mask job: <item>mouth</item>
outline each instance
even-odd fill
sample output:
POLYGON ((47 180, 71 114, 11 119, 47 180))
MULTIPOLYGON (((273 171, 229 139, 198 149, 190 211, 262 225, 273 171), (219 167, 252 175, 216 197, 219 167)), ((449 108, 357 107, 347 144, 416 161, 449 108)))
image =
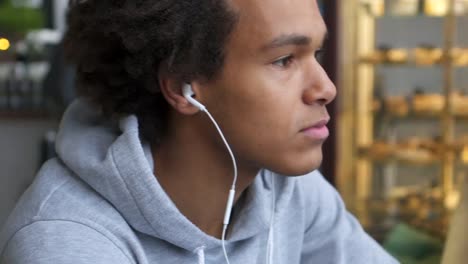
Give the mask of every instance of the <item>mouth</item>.
POLYGON ((329 131, 327 125, 330 119, 331 118, 325 118, 307 127, 300 130, 300 132, 313 139, 318 140, 325 140, 329 135, 329 131))

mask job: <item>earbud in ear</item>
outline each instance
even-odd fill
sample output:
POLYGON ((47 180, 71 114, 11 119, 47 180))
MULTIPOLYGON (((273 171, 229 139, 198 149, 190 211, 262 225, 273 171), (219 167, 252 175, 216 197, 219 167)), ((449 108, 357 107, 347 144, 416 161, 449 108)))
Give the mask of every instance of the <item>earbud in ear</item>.
POLYGON ((198 108, 202 111, 206 111, 206 107, 191 96, 195 95, 194 94, 193 90, 191 85, 186 83, 183 87, 182 90, 183 95, 190 103, 198 108))

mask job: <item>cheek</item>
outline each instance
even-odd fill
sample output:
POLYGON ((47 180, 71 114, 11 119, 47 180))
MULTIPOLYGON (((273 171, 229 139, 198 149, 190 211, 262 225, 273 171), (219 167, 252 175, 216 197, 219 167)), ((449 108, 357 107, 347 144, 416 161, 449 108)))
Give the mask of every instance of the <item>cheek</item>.
POLYGON ((295 130, 299 128, 300 122, 299 118, 301 103, 301 92, 299 74, 287 80, 267 67, 260 70, 249 69, 248 74, 239 74, 237 79, 232 79, 231 85, 220 102, 227 102, 225 106, 229 115, 229 119, 235 120, 237 133, 249 135, 259 142, 263 142, 263 144, 273 144, 275 140, 277 145, 280 141, 289 140, 295 130))
POLYGON ((281 134, 287 134, 291 128, 294 120, 293 116, 295 112, 293 109, 294 105, 291 99, 291 96, 284 92, 283 87, 264 81, 266 82, 251 82, 248 88, 246 85, 241 93, 237 94, 237 98, 233 95, 236 110, 241 120, 239 120, 248 132, 260 137, 262 136, 266 138, 281 134))
MULTIPOLYGON (((273 160, 278 153, 290 153, 301 152, 302 146, 298 146, 297 134, 300 129, 304 108, 302 104, 302 87, 301 74, 297 72, 286 79, 284 74, 273 71, 267 67, 261 69, 244 67, 242 71, 224 77, 223 82, 219 84, 219 91, 213 102, 216 107, 215 114, 221 118, 220 124, 228 139, 238 153, 245 158, 257 160, 260 158, 264 160, 273 160)), ((285 159, 280 157, 277 159, 285 159)))
POLYGON ((282 153, 290 152, 292 148, 294 148, 296 133, 294 124, 293 111, 289 111, 285 110, 283 105, 279 105, 273 100, 268 100, 264 98, 255 102, 248 103, 246 102, 240 105, 239 110, 242 114, 230 117, 232 124, 238 124, 231 129, 232 133, 231 137, 236 151, 243 158, 255 163, 264 165, 274 160, 280 161, 282 153))

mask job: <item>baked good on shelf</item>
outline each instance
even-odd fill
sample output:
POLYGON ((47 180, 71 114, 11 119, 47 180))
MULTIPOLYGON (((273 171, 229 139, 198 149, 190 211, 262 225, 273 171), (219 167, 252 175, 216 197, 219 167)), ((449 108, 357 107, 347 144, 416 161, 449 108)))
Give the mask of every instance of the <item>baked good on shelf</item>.
POLYGON ((386 111, 387 111, 393 115, 400 116, 404 116, 408 115, 409 111, 409 107, 408 100, 403 96, 389 96, 391 97, 387 97, 384 99, 385 107, 386 111))
POLYGON ((454 114, 458 116, 468 116, 468 96, 463 95, 459 93, 452 93, 452 109, 454 114))
POLYGON ((407 63, 408 59, 408 51, 404 49, 388 49, 386 53, 386 61, 390 63, 407 63))
POLYGON ((468 49, 458 48, 453 48, 450 53, 452 61, 453 61, 454 65, 459 66, 468 66, 468 49))
POLYGON ((419 10, 419 0, 394 0, 390 1, 386 1, 386 3, 387 13, 394 16, 412 16, 417 15, 417 14, 419 10))
POLYGON ((376 141, 368 148, 368 152, 367 154, 371 157, 377 159, 384 159, 392 157, 393 154, 396 146, 383 141, 376 141))
POLYGON ((397 159, 409 162, 420 163, 428 163, 433 161, 436 157, 436 153, 432 150, 425 148, 418 144, 413 143, 409 141, 401 144, 400 147, 395 150, 395 156, 397 159))
POLYGON ((454 11, 455 15, 460 16, 467 15, 468 13, 468 1, 466 0, 457 0, 459 1, 455 1, 454 11))
POLYGON ((460 154, 460 159, 463 163, 464 164, 468 164, 468 144, 464 145, 463 146, 461 149, 460 154))
POLYGON ((399 148, 395 149, 395 157, 400 160, 417 163, 427 163, 431 162, 435 160, 437 156, 438 145, 434 140, 430 139, 411 138, 406 141, 399 144, 399 148))
POLYGON ((454 142, 454 150, 458 152, 460 157, 461 162, 464 164, 468 164, 468 134, 465 134, 461 136, 454 142))
MULTIPOLYGON (((414 94, 412 102, 412 106, 415 113, 424 114, 439 114, 443 112, 445 104, 445 99, 443 95, 439 94, 414 94)), ((451 95, 451 100, 453 114, 460 116, 468 116, 468 96, 463 95, 458 92, 453 92, 451 95)))
POLYGON ((368 54, 361 56, 361 61, 365 63, 371 63, 375 64, 380 63, 406 63, 408 60, 409 54, 408 56, 408 51, 405 49, 401 49, 391 48, 386 46, 382 46, 368 54))
POLYGON ((424 3, 424 12, 429 16, 442 16, 446 15, 449 9, 449 1, 441 0, 425 0, 424 3))
POLYGON ((423 149, 428 150, 432 152, 437 152, 439 144, 438 143, 438 138, 427 138, 415 137, 411 137, 400 143, 400 146, 404 148, 411 149, 423 149))
POLYGON ((382 50, 375 50, 372 52, 361 56, 361 61, 365 63, 367 63, 376 64, 385 62, 386 58, 386 51, 382 50))
POLYGON ((361 0, 361 3, 367 10, 371 15, 379 17, 384 15, 385 11, 385 5, 384 0, 361 0))
POLYGON ((442 112, 444 108, 445 103, 445 99, 443 95, 437 94, 416 94, 413 96, 412 103, 412 107, 414 112, 422 114, 438 114, 442 112))
POLYGON ((429 46, 425 45, 421 45, 423 46, 418 47, 413 50, 415 61, 416 64, 421 65, 432 65, 441 62, 443 57, 443 51, 442 49, 429 46))

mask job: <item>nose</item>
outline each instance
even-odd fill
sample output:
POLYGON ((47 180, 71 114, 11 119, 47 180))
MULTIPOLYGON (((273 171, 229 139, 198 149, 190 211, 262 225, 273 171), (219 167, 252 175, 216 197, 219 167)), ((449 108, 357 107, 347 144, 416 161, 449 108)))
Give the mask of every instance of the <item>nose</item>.
POLYGON ((303 102, 308 105, 317 104, 324 106, 330 103, 335 99, 336 95, 336 88, 321 65, 316 61, 310 65, 310 70, 306 71, 304 75, 306 86, 303 93, 303 102))

